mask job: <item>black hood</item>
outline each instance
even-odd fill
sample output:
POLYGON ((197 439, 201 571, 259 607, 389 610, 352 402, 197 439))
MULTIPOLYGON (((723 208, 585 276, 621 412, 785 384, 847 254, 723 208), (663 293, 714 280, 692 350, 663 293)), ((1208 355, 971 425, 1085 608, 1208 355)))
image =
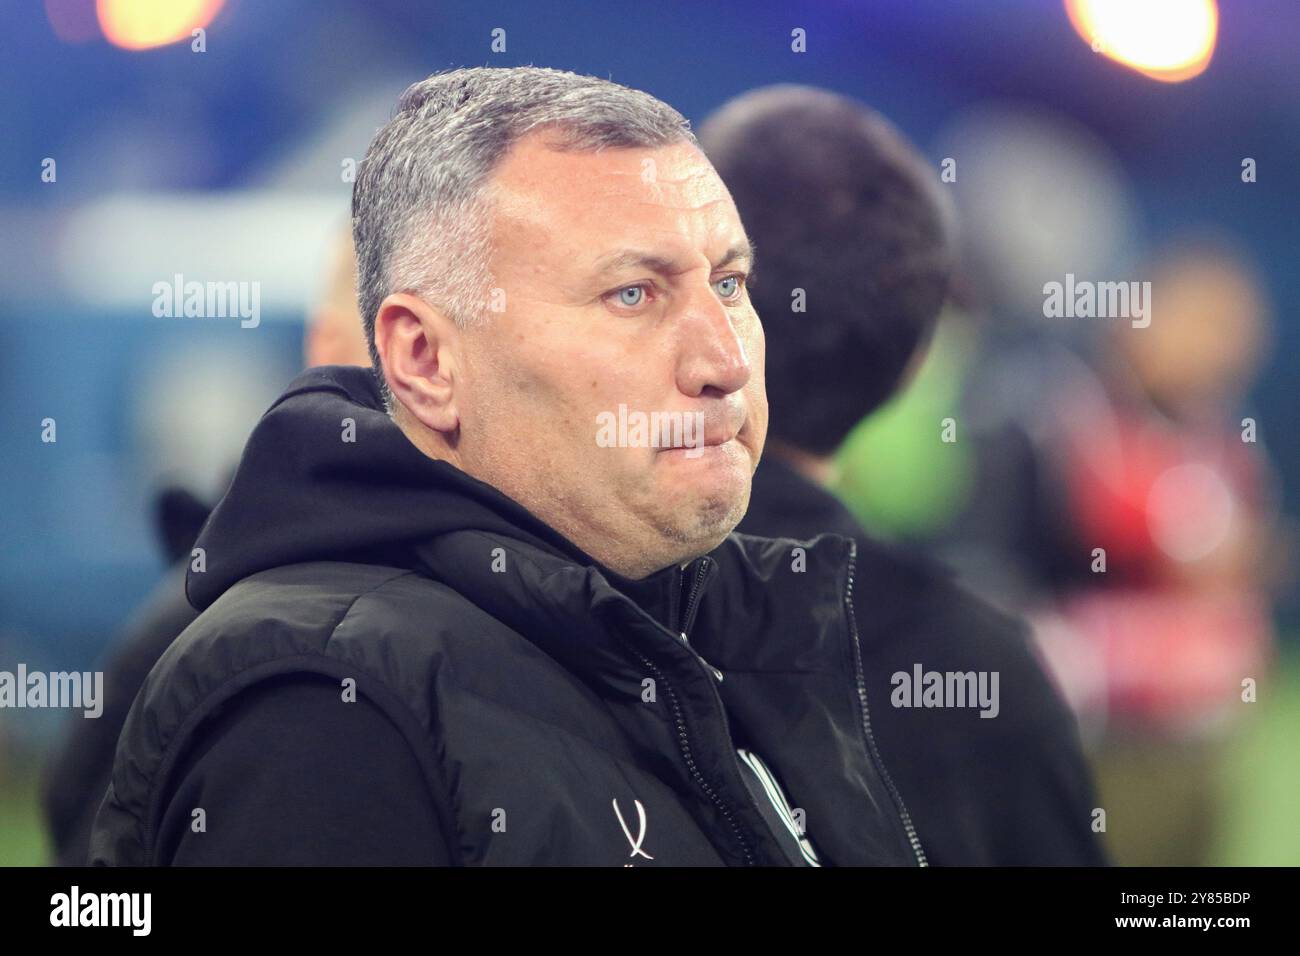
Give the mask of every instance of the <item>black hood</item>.
POLYGON ((419 563, 411 550, 417 545, 460 530, 478 530, 512 537, 582 565, 599 566, 580 549, 497 489, 419 451, 386 414, 373 371, 353 366, 323 366, 301 373, 269 408, 251 434, 230 487, 205 524, 195 545, 203 551, 204 570, 197 571, 192 560, 185 589, 192 606, 203 611, 239 579, 277 566, 319 560, 351 560, 414 568, 419 563))

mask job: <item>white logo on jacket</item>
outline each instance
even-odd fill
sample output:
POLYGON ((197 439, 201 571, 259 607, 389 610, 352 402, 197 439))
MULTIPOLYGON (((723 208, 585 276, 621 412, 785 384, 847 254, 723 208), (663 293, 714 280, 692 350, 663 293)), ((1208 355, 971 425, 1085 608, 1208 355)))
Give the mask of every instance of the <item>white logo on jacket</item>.
MULTIPOLYGON (((634 800, 639 822, 639 829, 637 837, 633 838, 619 807, 616 797, 612 802, 613 807, 624 833, 628 840, 631 847, 630 857, 634 857, 639 854, 646 859, 654 859, 640 848, 645 836, 647 822, 645 809, 639 800, 634 800)), ((629 867, 634 864, 624 864, 629 867)))

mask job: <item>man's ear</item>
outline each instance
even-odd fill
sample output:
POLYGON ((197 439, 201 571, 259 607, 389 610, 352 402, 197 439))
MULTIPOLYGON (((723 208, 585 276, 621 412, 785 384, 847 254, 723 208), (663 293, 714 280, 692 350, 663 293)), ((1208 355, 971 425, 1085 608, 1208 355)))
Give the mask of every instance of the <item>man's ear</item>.
POLYGON ((414 418, 450 440, 460 424, 456 400, 457 362, 460 346, 460 331, 452 319, 417 296, 399 292, 385 298, 377 311, 374 330, 376 348, 382 363, 382 369, 394 397, 414 418))

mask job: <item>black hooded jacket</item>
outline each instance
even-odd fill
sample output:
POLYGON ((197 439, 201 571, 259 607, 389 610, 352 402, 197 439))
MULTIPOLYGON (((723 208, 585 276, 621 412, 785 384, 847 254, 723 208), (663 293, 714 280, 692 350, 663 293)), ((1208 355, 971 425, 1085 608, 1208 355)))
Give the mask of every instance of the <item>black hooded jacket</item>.
POLYGON ((862 623, 871 619, 871 594, 855 593, 855 543, 831 534, 806 543, 732 535, 711 553, 635 582, 620 579, 495 489, 417 451, 386 415, 369 370, 331 366, 302 374, 264 416, 251 437, 233 482, 199 537, 186 591, 200 615, 163 654, 131 707, 91 838, 92 864, 253 863, 350 863, 656 865, 801 865, 799 853, 760 790, 778 784, 825 865, 918 865, 926 856, 903 802, 880 759, 872 722, 889 701, 868 698, 862 623))
POLYGON ((1030 866, 1096 866, 1108 863, 1103 843, 1092 827, 1097 798, 1081 748, 1075 718, 1051 683, 1034 650, 1026 625, 993 609, 957 583, 950 568, 904 547, 869 538, 846 507, 833 495, 769 453, 755 472, 749 509, 737 530, 748 534, 800 538, 827 531, 856 539, 857 589, 868 696, 873 702, 874 732, 884 760, 907 805, 931 865, 1030 866), (983 718, 972 709, 895 708, 893 674, 912 672, 919 663, 925 672, 999 674, 1000 706, 997 718, 983 718))

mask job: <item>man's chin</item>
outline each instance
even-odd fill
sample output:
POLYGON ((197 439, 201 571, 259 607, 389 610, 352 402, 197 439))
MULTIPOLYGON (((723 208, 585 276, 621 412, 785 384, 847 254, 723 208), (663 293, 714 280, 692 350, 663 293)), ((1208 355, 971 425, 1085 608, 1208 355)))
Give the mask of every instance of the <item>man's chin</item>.
POLYGON ((667 536, 686 548, 683 560, 693 558, 716 548, 739 523, 747 509, 750 491, 749 482, 745 481, 741 490, 729 494, 720 489, 681 502, 681 507, 665 517, 661 526, 667 536))

